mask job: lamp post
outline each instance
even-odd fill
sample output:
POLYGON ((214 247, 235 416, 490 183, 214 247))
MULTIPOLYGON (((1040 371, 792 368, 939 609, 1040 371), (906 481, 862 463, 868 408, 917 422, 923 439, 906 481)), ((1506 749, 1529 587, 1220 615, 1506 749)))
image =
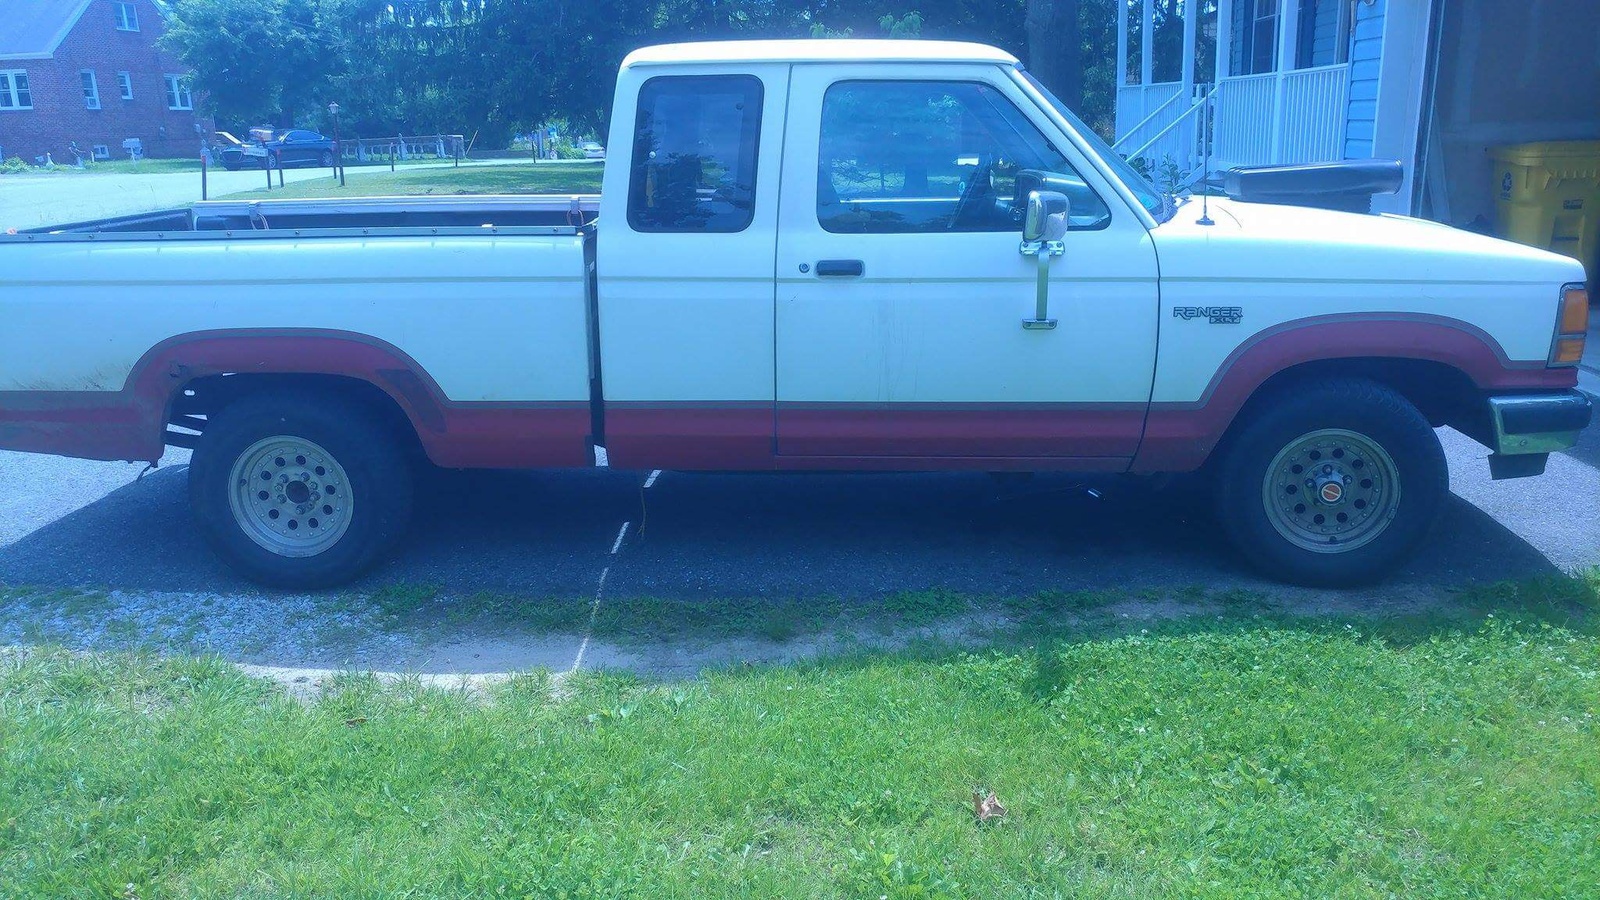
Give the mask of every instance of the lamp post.
POLYGON ((205 130, 199 122, 195 122, 193 126, 200 143, 201 183, 202 202, 208 199, 208 169, 210 158, 209 144, 205 136, 205 130))
POLYGON ((340 121, 339 117, 340 107, 337 102, 330 102, 327 107, 334 124, 334 153, 335 175, 339 180, 341 187, 345 186, 344 168, 342 162, 342 148, 340 140, 340 121))

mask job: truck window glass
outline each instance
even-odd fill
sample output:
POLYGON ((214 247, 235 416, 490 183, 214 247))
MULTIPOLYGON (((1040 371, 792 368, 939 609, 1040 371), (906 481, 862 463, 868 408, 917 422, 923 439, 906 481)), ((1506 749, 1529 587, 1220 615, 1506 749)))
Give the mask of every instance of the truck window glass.
POLYGON ((1115 173, 1124 183, 1137 200, 1159 223, 1168 220, 1175 210, 1171 198, 1159 190, 1075 114, 1028 71, 1019 69, 1018 73, 1070 126, 1115 173))
POLYGON ((763 91, 759 78, 735 74, 731 76, 673 76, 652 78, 641 87, 638 99, 627 218, 632 229, 641 232, 703 232, 726 233, 742 231, 752 222, 763 91))
POLYGON ((1015 174, 1022 169, 1041 169, 1059 175, 1071 202, 1071 224, 1074 229, 1098 229, 1109 223, 1109 209, 1042 133, 997 89, 981 83, 909 81, 854 81, 832 84, 824 97, 820 135, 817 210, 820 226, 833 233, 1007 232, 1020 230, 1024 199, 1015 197, 1015 174))

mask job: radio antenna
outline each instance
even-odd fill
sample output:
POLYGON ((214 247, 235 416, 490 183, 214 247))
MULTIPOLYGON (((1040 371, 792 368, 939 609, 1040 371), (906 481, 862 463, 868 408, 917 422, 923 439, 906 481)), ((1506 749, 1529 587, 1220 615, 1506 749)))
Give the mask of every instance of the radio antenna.
POLYGON ((1201 184, 1202 188, 1202 213, 1196 224, 1203 226, 1211 226, 1215 224, 1209 216, 1209 165, 1212 147, 1213 98, 1216 91, 1215 83, 1208 92, 1205 101, 1205 115, 1201 130, 1201 138, 1203 145, 1203 156, 1201 184))

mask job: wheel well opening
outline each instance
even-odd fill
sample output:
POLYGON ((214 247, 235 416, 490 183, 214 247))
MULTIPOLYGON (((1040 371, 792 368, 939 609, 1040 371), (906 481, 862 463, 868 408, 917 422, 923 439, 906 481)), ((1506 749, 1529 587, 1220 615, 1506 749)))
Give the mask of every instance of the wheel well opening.
POLYGON ((1312 361, 1289 367, 1277 372, 1255 389, 1236 414, 1207 459, 1208 465, 1225 455, 1241 425, 1251 420, 1263 406, 1302 386, 1325 380, 1344 378, 1364 378, 1391 388, 1416 407, 1433 428, 1450 425, 1470 435, 1480 431, 1479 423, 1485 407, 1479 402, 1482 393, 1468 375, 1453 366, 1428 360, 1375 357, 1353 357, 1312 361))
POLYGON ((1396 391, 1421 412, 1434 427, 1451 424, 1472 413, 1480 392, 1468 375, 1453 366, 1429 360, 1375 357, 1359 357, 1311 361, 1287 368, 1273 375, 1253 392, 1234 421, 1241 421, 1260 402, 1284 391, 1292 391, 1297 385, 1335 378, 1365 378, 1384 385, 1396 391))
POLYGON ((422 455, 422 447, 413 424, 404 410, 392 396, 371 382, 354 377, 316 374, 225 374, 199 377, 188 381, 169 401, 166 440, 170 445, 192 447, 204 430, 207 419, 246 397, 289 391, 320 396, 367 411, 413 453, 422 455))

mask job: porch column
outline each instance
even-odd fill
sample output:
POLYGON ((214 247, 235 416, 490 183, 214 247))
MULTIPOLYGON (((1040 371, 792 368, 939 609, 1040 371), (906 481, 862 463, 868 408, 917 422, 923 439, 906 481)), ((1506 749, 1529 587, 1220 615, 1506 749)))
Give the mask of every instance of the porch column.
POLYGON ((1272 116, 1272 163, 1284 162, 1284 142, 1283 125, 1285 110, 1287 86, 1286 73, 1294 71, 1296 66, 1295 53, 1298 43, 1299 0, 1279 0, 1278 32, 1276 53, 1274 102, 1272 116))
POLYGON ((1198 142, 1204 138, 1203 126, 1205 109, 1193 114, 1187 112, 1195 99, 1195 43, 1198 0, 1183 0, 1183 42, 1181 80, 1182 113, 1188 116, 1187 124, 1182 128, 1189 134, 1185 142, 1190 159, 1186 160, 1186 169, 1192 170, 1200 156, 1198 142))
POLYGON ((1119 89, 1126 84, 1126 69, 1128 46, 1127 7, 1125 0, 1118 0, 1115 6, 1117 12, 1116 29, 1116 53, 1114 73, 1114 88, 1119 89))
POLYGON ((1297 58, 1300 4, 1297 0, 1280 0, 1278 45, 1276 70, 1280 73, 1292 71, 1297 68, 1297 58))
POLYGON ((1184 87, 1186 100, 1190 99, 1191 90, 1195 80, 1195 41, 1197 28, 1196 21, 1199 4, 1198 0, 1180 0, 1183 4, 1183 32, 1182 71, 1181 77, 1184 87))
POLYGON ((1211 120, 1211 146, 1213 158, 1217 157, 1225 150, 1223 116, 1210 115, 1227 103, 1227 90, 1221 86, 1231 74, 1231 42, 1234 13, 1234 0, 1217 0, 1217 28, 1214 58, 1213 86, 1217 91, 1208 114, 1211 120))
POLYGON ((1231 42, 1234 13, 1233 0, 1217 0, 1217 28, 1214 72, 1212 78, 1214 83, 1219 83, 1231 74, 1231 42))
MULTIPOLYGON (((1152 83, 1153 63, 1153 6, 1154 0, 1143 0, 1142 9, 1141 48, 1141 84, 1146 87, 1152 83)), ((1144 110, 1144 114, 1148 114, 1149 110, 1144 110)))

